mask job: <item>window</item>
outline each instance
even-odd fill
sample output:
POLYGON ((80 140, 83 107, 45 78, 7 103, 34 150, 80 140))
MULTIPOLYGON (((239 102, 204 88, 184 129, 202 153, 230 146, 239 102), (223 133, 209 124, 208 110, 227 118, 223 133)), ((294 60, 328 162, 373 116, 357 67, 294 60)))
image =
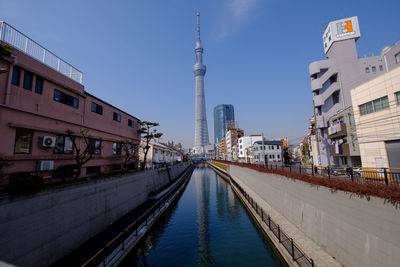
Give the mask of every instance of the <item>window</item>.
POLYGON ((24 89, 31 90, 32 88, 33 74, 31 72, 27 71, 26 70, 24 74, 23 87, 24 89))
POLYGON ((113 112, 113 120, 120 122, 121 122, 121 115, 115 112, 113 112))
POLYGON ((270 160, 272 157, 270 153, 269 158, 270 160))
POLYGON ((55 101, 68 105, 77 109, 79 108, 79 100, 76 98, 60 91, 56 89, 54 91, 54 101, 55 101))
POLYGON ((366 67, 365 69, 365 73, 369 73, 370 71, 369 67, 366 67))
POLYGON ((277 158, 280 159, 280 155, 278 153, 277 158))
POLYGON ((340 157, 342 165, 347 165, 348 161, 347 163, 347 157, 340 157))
POLYGON ((13 70, 11 83, 14 85, 19 86, 20 82, 20 78, 21 70, 19 67, 14 66, 13 70))
POLYGON ((73 150, 73 141, 70 137, 66 136, 57 136, 56 139, 56 141, 54 149, 54 153, 57 154, 72 154, 73 150))
POLYGON ((395 93, 395 94, 397 102, 397 105, 400 105, 400 91, 398 92, 395 93))
POLYGON ((121 143, 115 143, 114 141, 113 146, 113 154, 116 155, 121 155, 121 143))
POLYGON ((383 66, 381 65, 379 65, 379 70, 382 71, 383 71, 383 66))
POLYGON ((279 145, 278 146, 277 144, 276 149, 279 149, 279 145))
POLYGON ((395 54, 395 60, 396 64, 400 63, 400 53, 396 53, 398 54, 395 54))
POLYGON ((330 82, 330 84, 337 82, 337 73, 334 74, 329 78, 330 82))
POLYGON ((31 149, 32 137, 33 134, 31 130, 21 129, 16 129, 16 135, 15 140, 14 153, 17 154, 29 154, 31 153, 31 149))
POLYGON ((88 152, 91 154, 95 154, 97 155, 101 153, 101 141, 99 140, 93 139, 89 139, 88 146, 88 152))
POLYGON ((383 110, 389 108, 389 106, 388 97, 386 96, 381 98, 380 98, 366 103, 359 106, 360 111, 360 115, 364 115, 383 110))
POLYGON ((133 127, 134 127, 134 121, 130 119, 128 119, 128 126, 133 127))
POLYGON ((372 72, 376 72, 376 66, 372 66, 372 72))
POLYGON ((322 114, 322 110, 321 106, 318 106, 317 108, 317 112, 318 116, 321 116, 322 114))
POLYGON ((91 107, 91 111, 101 115, 103 114, 103 107, 100 105, 93 102, 92 101, 91 107))
POLYGON ((118 170, 122 169, 121 168, 121 164, 112 164, 112 169, 113 171, 118 170))
POLYGON ((42 94, 43 90, 43 80, 42 78, 37 76, 36 78, 35 89, 35 93, 42 94))
POLYGON ((87 167, 86 169, 86 173, 88 174, 92 174, 99 173, 101 169, 101 167, 99 166, 90 166, 92 167, 87 167))
POLYGON ((340 91, 335 91, 332 95, 333 104, 335 104, 339 103, 339 99, 340 91))

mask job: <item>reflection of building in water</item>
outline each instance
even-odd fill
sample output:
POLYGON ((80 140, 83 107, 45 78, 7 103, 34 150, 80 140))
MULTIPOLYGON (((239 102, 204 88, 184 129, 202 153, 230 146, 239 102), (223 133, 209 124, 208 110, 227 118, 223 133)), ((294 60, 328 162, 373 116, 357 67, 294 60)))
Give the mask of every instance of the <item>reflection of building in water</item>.
POLYGON ((196 176, 196 185, 197 205, 198 227, 198 252, 199 256, 198 263, 200 266, 207 265, 213 262, 210 249, 209 224, 208 220, 209 212, 209 203, 210 195, 209 197, 210 187, 210 181, 208 177, 207 177, 211 169, 206 168, 197 170, 198 176, 196 176))
POLYGON ((216 183, 216 192, 217 208, 217 212, 220 217, 225 216, 228 209, 226 204, 227 204, 228 197, 227 194, 228 184, 215 173, 214 172, 216 183))

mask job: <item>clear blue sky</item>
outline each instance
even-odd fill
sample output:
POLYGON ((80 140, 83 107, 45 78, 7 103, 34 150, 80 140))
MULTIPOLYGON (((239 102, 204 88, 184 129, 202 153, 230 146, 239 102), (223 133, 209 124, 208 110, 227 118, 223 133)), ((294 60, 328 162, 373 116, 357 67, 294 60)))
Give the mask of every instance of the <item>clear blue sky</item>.
POLYGON ((178 0, 92 1, 72 0, 64 1, 0 0, 0 20, 4 20, 70 63, 84 73, 83 82, 87 91, 141 119, 158 122, 166 140, 182 142, 185 147, 192 147, 194 142, 195 86, 192 66, 195 61, 196 11, 201 11, 201 34, 204 50, 204 62, 207 66, 205 81, 206 103, 210 140, 213 140, 213 108, 219 104, 233 104, 237 121, 246 134, 262 133, 269 138, 289 137, 289 142, 299 142, 306 133, 309 119, 312 115, 312 97, 307 67, 312 61, 324 59, 322 36, 323 30, 329 21, 358 15, 361 33, 357 46, 359 55, 379 53, 381 48, 400 39, 399 22, 400 1, 341 1, 216 0, 178 0))

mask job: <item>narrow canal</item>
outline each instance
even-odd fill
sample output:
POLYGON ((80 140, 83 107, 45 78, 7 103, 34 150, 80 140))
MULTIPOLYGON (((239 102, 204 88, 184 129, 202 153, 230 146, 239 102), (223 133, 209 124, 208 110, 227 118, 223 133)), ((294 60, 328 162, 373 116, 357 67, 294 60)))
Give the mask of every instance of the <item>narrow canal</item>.
POLYGON ((185 191, 175 206, 155 225, 146 236, 122 263, 123 266, 207 266, 211 265, 218 266, 282 266, 286 265, 279 257, 264 235, 226 181, 220 177, 209 167, 197 167, 194 171, 185 191))

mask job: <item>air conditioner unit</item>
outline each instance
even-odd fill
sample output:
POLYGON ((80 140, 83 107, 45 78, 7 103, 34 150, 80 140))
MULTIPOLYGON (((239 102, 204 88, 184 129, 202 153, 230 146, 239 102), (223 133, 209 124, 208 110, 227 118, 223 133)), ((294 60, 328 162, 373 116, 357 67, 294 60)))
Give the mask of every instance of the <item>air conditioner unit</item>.
POLYGON ((55 147, 56 137, 48 136, 42 136, 41 139, 40 143, 41 147, 55 147))
POLYGON ((39 161, 38 164, 37 169, 40 171, 53 170, 54 168, 54 161, 50 160, 42 160, 44 161, 39 161))

